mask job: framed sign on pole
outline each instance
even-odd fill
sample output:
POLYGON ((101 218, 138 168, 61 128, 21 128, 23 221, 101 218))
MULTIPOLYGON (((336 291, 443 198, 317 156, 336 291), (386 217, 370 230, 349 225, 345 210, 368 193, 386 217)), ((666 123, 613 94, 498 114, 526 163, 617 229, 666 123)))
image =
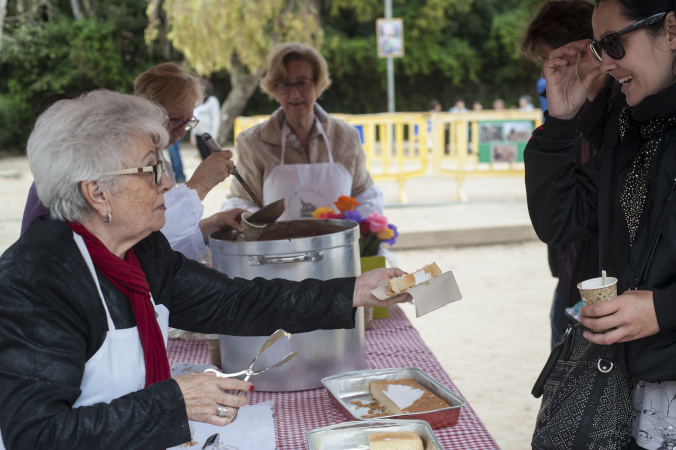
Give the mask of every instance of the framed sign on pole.
POLYGON ((404 57, 404 36, 403 21, 399 18, 388 18, 384 19, 376 19, 378 56, 383 58, 404 57))

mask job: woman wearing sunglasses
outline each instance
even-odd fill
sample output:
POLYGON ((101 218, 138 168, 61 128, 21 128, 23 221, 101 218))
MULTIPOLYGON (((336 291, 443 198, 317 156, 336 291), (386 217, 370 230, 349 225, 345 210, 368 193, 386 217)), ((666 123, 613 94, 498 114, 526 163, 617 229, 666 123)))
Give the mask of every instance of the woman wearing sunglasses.
MULTIPOLYGON (((251 391, 251 383, 233 378, 220 378, 212 373, 195 373, 171 378, 166 349, 167 325, 197 332, 244 335, 268 335, 280 327, 292 333, 354 326, 355 306, 382 304, 369 292, 392 276, 404 275, 399 269, 378 269, 359 276, 326 281, 248 280, 231 278, 172 251, 164 235, 158 232, 165 224, 165 197, 172 184, 164 174, 157 153, 169 143, 165 110, 142 97, 98 89, 73 100, 58 101, 39 118, 27 144, 28 159, 40 197, 50 209, 50 215, 36 218, 21 238, 0 256, 0 449, 164 449, 190 441, 189 419, 221 426, 230 424, 237 410, 247 399, 224 391, 251 391)), ((411 298, 405 294, 384 302, 388 305, 411 298)))
POLYGON ((676 396, 676 284, 676 206, 671 203, 676 184, 676 20, 673 1, 615 0, 597 0, 592 22, 595 40, 575 42, 552 51, 542 68, 546 78, 549 110, 545 125, 535 132, 525 151, 527 196, 531 219, 540 238, 548 244, 559 245, 590 236, 599 236, 600 269, 618 278, 618 297, 604 303, 581 308, 580 315, 581 324, 592 329, 611 329, 603 334, 584 333, 589 341, 604 345, 619 342, 627 342, 628 371, 634 380, 632 394, 634 404, 632 442, 633 448, 655 449, 672 447, 676 441, 676 419, 671 402, 676 396), (580 136, 576 129, 579 111, 594 80, 602 73, 608 73, 621 83, 629 107, 621 113, 619 144, 596 157, 594 162, 576 170, 573 161, 580 136), (587 58, 598 58, 601 65, 580 78, 576 69, 578 62, 587 58))

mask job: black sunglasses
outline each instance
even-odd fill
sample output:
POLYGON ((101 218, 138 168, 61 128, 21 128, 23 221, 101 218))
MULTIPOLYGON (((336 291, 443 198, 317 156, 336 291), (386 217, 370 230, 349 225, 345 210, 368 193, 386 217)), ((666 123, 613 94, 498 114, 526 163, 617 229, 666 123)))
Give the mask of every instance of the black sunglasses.
POLYGON ((621 42, 621 36, 637 30, 654 24, 661 20, 668 12, 661 12, 641 20, 617 32, 606 34, 598 41, 592 41, 590 45, 590 49, 599 61, 602 61, 602 51, 609 55, 612 58, 618 60, 625 56, 625 50, 621 42))

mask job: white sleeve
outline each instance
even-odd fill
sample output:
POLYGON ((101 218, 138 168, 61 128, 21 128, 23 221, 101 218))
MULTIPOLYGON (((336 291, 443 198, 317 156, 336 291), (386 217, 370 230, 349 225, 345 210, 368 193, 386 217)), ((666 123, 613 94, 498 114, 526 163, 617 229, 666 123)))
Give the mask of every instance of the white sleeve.
POLYGON ((212 136, 218 137, 220 128, 220 105, 218 101, 214 96, 209 99, 212 100, 212 104, 211 108, 213 117, 212 118, 212 128, 211 132, 212 136))
POLYGON ((355 208, 363 217, 366 217, 376 211, 379 215, 384 215, 383 204, 384 206, 384 197, 382 192, 376 185, 372 186, 354 198, 361 204, 355 208))
POLYGON ((169 242, 173 250, 181 252, 190 259, 200 261, 207 250, 199 223, 203 214, 204 208, 196 191, 184 185, 180 185, 169 190, 164 197, 166 209, 165 214, 166 223, 161 230, 169 242))
POLYGON ((223 203, 221 207, 221 211, 226 211, 238 208, 244 209, 253 213, 258 211, 259 209, 257 205, 251 201, 240 197, 230 197, 223 203))

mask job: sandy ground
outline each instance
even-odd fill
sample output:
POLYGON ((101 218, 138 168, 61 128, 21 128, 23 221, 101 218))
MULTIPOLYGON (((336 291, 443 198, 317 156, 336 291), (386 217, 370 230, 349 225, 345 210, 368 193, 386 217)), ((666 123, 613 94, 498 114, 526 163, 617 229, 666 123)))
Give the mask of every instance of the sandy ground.
MULTIPOLYGON (((418 319, 411 305, 404 306, 407 315, 503 450, 528 449, 540 401, 530 396, 530 391, 549 353, 549 308, 556 280, 551 277, 547 266, 546 247, 538 242, 530 241, 517 244, 393 251, 404 270, 412 271, 434 260, 444 270, 453 270, 464 299, 418 319)), ((496 223, 522 223, 527 220, 523 181, 515 178, 468 180, 464 185, 471 201, 463 205, 453 202, 457 187, 452 179, 430 175, 407 182, 410 205, 386 207, 386 216, 404 232, 417 228, 434 229, 480 226, 496 223), (435 205, 422 208, 421 204, 435 205)), ((27 191, 32 181, 26 158, 0 158, 0 254, 19 237, 20 223, 27 191)), ((218 212, 227 188, 219 185, 205 200, 205 214, 218 212)), ((199 162, 197 150, 185 145, 181 152, 188 176, 199 162)), ((378 182, 389 205, 396 202, 399 190, 394 182, 378 182)))

